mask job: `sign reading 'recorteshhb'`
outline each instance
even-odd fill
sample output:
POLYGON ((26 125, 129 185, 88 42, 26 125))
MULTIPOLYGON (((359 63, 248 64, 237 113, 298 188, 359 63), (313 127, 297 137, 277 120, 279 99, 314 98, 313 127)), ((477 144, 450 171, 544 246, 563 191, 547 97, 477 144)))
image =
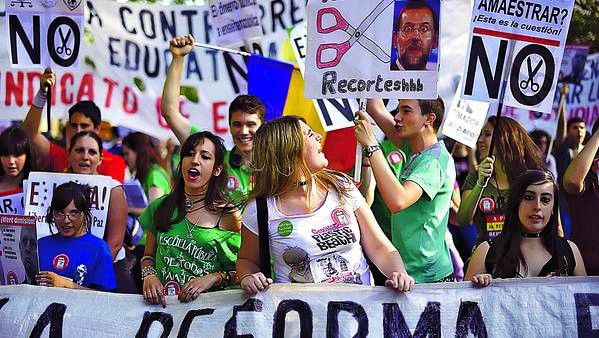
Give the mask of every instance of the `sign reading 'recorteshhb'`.
POLYGON ((333 2, 320 0, 309 2, 306 9, 308 42, 305 77, 305 96, 312 98, 409 98, 432 99, 437 98, 437 81, 439 61, 439 50, 440 4, 439 0, 412 1, 404 0, 377 0, 373 1, 351 0, 333 2))
POLYGON ((475 0, 472 14, 470 42, 466 60, 461 98, 469 100, 496 101, 500 98, 502 84, 505 89, 504 105, 550 113, 569 26, 574 0, 475 0))
POLYGON ((11 66, 19 68, 23 68, 35 66, 40 66, 66 67, 77 66, 81 49, 81 45, 83 34, 83 20, 85 1, 81 0, 5 0, 5 7, 7 19, 7 31, 11 66))

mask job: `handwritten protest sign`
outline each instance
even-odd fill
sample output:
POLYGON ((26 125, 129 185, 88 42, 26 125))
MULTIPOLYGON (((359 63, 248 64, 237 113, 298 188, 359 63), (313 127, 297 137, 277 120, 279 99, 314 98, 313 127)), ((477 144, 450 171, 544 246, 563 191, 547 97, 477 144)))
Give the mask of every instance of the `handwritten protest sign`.
POLYGON ((9 42, 8 47, 12 66, 21 68, 35 66, 51 66, 69 67, 78 65, 83 35, 83 24, 84 2, 80 0, 76 1, 67 1, 47 0, 43 1, 5 0, 5 6, 7 17, 9 42))
POLYGON ((211 23, 214 29, 217 46, 230 46, 256 39, 262 36, 262 29, 260 19, 260 9, 257 0, 212 0, 210 3, 210 11, 211 23))
POLYGON ((460 98, 460 93, 456 92, 454 99, 444 120, 439 132, 471 148, 475 148, 477 140, 486 120, 487 113, 489 109, 489 104, 485 102, 462 100, 460 98))
MULTIPOLYGON (((91 233, 99 238, 103 238, 105 229, 111 190, 114 186, 113 180, 110 176, 96 175, 85 175, 61 173, 37 172, 31 172, 25 186, 25 214, 36 217, 37 229, 37 238, 45 237, 51 234, 50 227, 46 221, 46 214, 52 200, 54 188, 60 184, 72 181, 81 184, 86 184, 92 187, 93 191, 92 198, 92 208, 91 212, 92 216, 91 233)), ((52 225, 52 233, 58 232, 54 225, 52 225)))
POLYGON ((473 9, 470 38, 466 62, 462 93, 462 99, 487 101, 499 99, 502 80, 506 82, 504 105, 550 113, 558 76, 558 68, 561 61, 573 8, 574 0, 546 1, 539 0, 523 1, 501 1, 475 0, 473 9), (506 79, 501 78, 506 71, 506 79))
POLYGON ((308 21, 308 42, 305 81, 305 96, 312 98, 416 98, 431 99, 437 97, 437 88, 440 8, 439 1, 399 1, 391 0, 367 1, 354 0, 339 2, 313 1, 308 3, 306 13, 308 21))
POLYGON ((21 336, 39 336, 43 331, 66 337, 326 337, 554 337, 592 337, 597 329, 599 298, 597 277, 557 277, 498 280, 485 289, 474 288, 470 282, 427 284, 418 285, 410 293, 400 293, 387 288, 349 285, 297 284, 292 285, 276 284, 253 296, 239 290, 204 293, 195 302, 181 304, 175 296, 167 296, 166 307, 146 305, 141 296, 23 285, 0 287, 0 325, 4 332, 17 333, 21 336))
POLYGON ((37 244, 35 217, 18 215, 0 214, 0 242, 1 256, 0 254, 1 271, 5 284, 10 285, 34 282, 35 275, 38 271, 37 244))

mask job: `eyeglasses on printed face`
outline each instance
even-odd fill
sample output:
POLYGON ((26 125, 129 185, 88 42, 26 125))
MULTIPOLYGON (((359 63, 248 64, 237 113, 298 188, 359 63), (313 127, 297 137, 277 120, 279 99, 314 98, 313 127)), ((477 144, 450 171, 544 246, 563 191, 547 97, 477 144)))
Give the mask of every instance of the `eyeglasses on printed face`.
POLYGON ((429 25, 425 25, 417 27, 412 25, 404 25, 400 30, 402 36, 407 37, 412 37, 416 36, 417 32, 420 36, 426 37, 428 37, 432 36, 432 30, 430 26, 429 25))
POLYGON ((53 216, 55 220, 59 220, 61 221, 68 217, 70 221, 74 221, 78 220, 83 216, 83 212, 77 210, 73 210, 65 214, 64 212, 60 211, 53 211, 53 216))

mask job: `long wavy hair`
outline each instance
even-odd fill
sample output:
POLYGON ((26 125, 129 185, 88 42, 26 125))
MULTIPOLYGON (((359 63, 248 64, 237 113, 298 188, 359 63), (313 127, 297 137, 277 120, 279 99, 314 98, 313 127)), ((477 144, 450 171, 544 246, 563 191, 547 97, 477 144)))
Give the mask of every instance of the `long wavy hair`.
POLYGON ((209 181, 204 201, 205 208, 210 212, 231 213, 236 207, 224 198, 224 191, 226 187, 228 176, 224 162, 224 158, 226 151, 223 139, 207 131, 202 131, 189 136, 183 144, 180 153, 181 159, 177 167, 177 175, 172 187, 171 193, 167 195, 157 208, 154 217, 154 223, 158 231, 166 232, 170 230, 172 225, 181 222, 186 215, 185 194, 185 183, 181 166, 184 158, 192 156, 192 152, 198 144, 205 142, 209 140, 215 145, 215 160, 212 175, 209 181), (218 176, 213 175, 220 166, 221 170, 218 176), (175 219, 171 216, 176 214, 175 219))
MULTIPOLYGON (((26 155, 26 158, 23 170, 23 179, 27 179, 30 172, 35 171, 40 169, 39 157, 37 155, 36 149, 32 146, 30 138, 27 135, 21 128, 9 128, 0 135, 0 156, 17 156, 26 155)), ((4 169, 0 165, 0 176, 5 175, 4 169)))
MULTIPOLYGON (((251 156, 250 167, 255 178, 256 184, 248 199, 261 198, 280 195, 293 189, 295 183, 303 179, 313 178, 318 186, 325 189, 332 188, 337 192, 342 199, 349 196, 348 190, 352 181, 347 175, 327 169, 322 169, 315 173, 311 172, 303 156, 304 135, 301 129, 300 121, 306 122, 303 118, 295 116, 286 116, 269 121, 262 125, 255 134, 251 156)), ((306 188, 309 197, 312 185, 308 184, 306 188)))
POLYGON ((53 215, 54 211, 62 211, 72 202, 73 202, 77 210, 83 213, 84 217, 84 226, 87 232, 92 224, 91 207, 92 209, 92 197, 93 189, 89 186, 76 183, 71 181, 60 185, 54 189, 51 203, 47 210, 46 218, 47 222, 50 227, 50 232, 53 234, 51 225, 55 223, 53 215))
POLYGON ((507 176, 510 186, 512 186, 521 173, 527 170, 547 170, 545 160, 543 160, 544 156, 525 130, 518 122, 511 118, 507 117, 500 117, 501 120, 497 129, 497 117, 492 116, 487 120, 494 128, 494 133, 497 133, 495 149, 494 153, 499 160, 507 176))
POLYGON ((147 177, 153 164, 157 164, 166 170, 166 166, 164 162, 159 156, 150 136, 140 132, 133 132, 126 136, 123 140, 122 144, 136 153, 135 174, 137 179, 143 183, 147 177))
POLYGON ((547 251, 553 255, 557 254, 558 260, 558 275, 567 275, 568 265, 563 252, 558 244, 559 237, 558 232, 559 203, 558 188, 550 172, 541 170, 528 170, 521 175, 515 182, 511 188, 510 195, 508 199, 504 224, 502 232, 492 241, 490 251, 495 252, 491 257, 487 257, 488 262, 495 268, 490 272, 494 278, 513 278, 517 276, 520 264, 524 265, 525 275, 528 271, 528 267, 520 249, 521 239, 521 233, 523 229, 519 214, 519 207, 528 187, 532 185, 539 185, 550 182, 553 187, 553 199, 554 203, 551 216, 542 232, 541 238, 547 251))

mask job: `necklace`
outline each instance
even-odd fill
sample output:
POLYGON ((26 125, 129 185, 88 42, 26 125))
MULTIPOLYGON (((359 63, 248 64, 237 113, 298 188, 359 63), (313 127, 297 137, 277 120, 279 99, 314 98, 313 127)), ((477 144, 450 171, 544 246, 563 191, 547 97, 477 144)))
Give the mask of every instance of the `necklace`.
POLYGON ((543 235, 543 231, 538 233, 533 233, 522 231, 521 232, 521 236, 529 238, 538 238, 542 236, 543 235))
POLYGON ((203 196, 203 194, 201 195, 189 195, 186 193, 184 194, 185 200, 185 207, 187 212, 191 211, 195 204, 199 203, 204 201, 205 197, 203 197, 197 200, 193 201, 191 198, 191 196, 203 196))
POLYGON ((195 230, 196 226, 197 225, 191 222, 185 217, 185 218, 187 225, 188 236, 186 236, 190 239, 193 239, 193 231, 195 230))

